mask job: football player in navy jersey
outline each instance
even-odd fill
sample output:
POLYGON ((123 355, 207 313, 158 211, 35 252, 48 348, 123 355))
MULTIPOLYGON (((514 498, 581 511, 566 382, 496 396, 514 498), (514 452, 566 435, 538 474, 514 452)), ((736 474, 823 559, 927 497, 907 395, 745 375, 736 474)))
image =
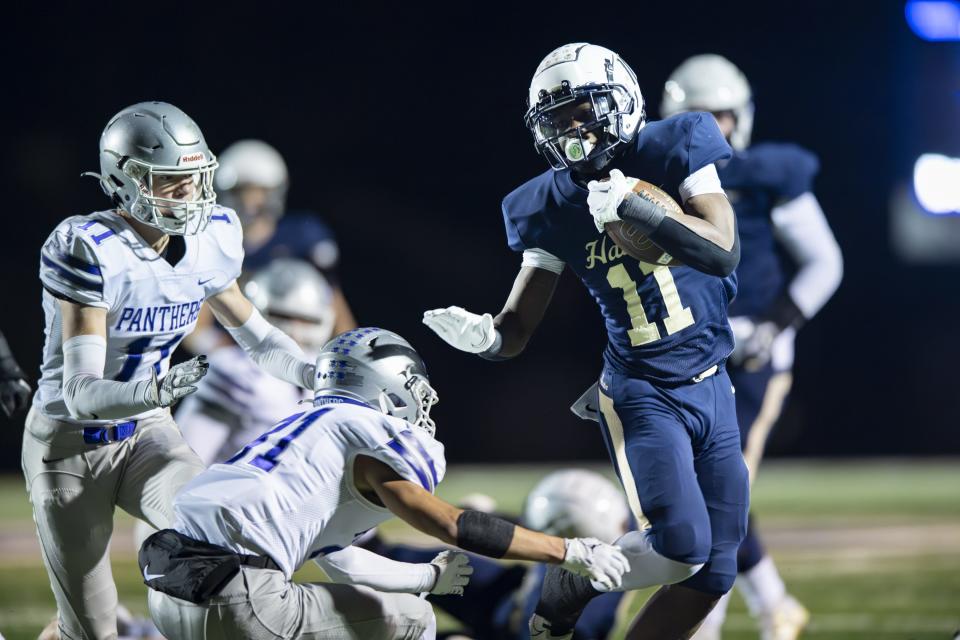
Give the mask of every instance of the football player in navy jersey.
MULTIPOLYGON (((770 143, 750 144, 753 112, 752 91, 741 70, 721 56, 709 54, 690 57, 673 72, 666 84, 661 110, 665 117, 688 111, 711 111, 735 151, 731 160, 718 163, 718 173, 737 214, 743 256, 737 271, 739 292, 729 311, 737 342, 728 370, 737 390, 736 403, 744 456, 753 480, 769 433, 780 412, 791 385, 791 370, 796 330, 826 303, 842 279, 842 255, 811 187, 819 166, 814 154, 794 144, 770 143)), ((739 549, 737 586, 757 620, 764 640, 794 640, 808 621, 809 613, 787 591, 751 520, 747 536, 739 549)), ((727 602, 726 596, 709 616, 695 637, 699 640, 719 640, 727 602)))
MULTIPOLYGON (((735 218, 714 165, 732 154, 712 115, 694 112, 656 122, 645 123, 643 99, 633 71, 613 51, 580 42, 558 48, 543 59, 532 80, 526 123, 551 169, 520 186, 504 199, 502 208, 510 248, 523 254, 522 267, 501 313, 477 315, 455 306, 426 312, 423 321, 452 346, 495 361, 519 355, 542 318, 564 265, 569 265, 599 304, 609 336, 595 401, 600 408, 603 437, 642 532, 630 532, 618 541, 632 564, 624 589, 667 584, 648 603, 630 631, 632 638, 686 638, 735 581, 737 549, 746 531, 748 473, 742 460, 732 386, 723 366, 735 343, 725 310, 737 290, 733 272, 740 258, 735 218), (683 266, 640 263, 626 255, 602 233, 604 223, 626 219, 683 266), (632 193, 628 176, 656 184, 683 205, 684 215, 669 218, 661 207, 632 193)), ((582 607, 603 590, 565 572, 548 571, 530 632, 534 638, 569 638, 582 607)))
MULTIPOLYGON (((220 165, 215 178, 214 188, 220 201, 237 212, 243 226, 244 268, 249 273, 261 270, 276 258, 291 258, 309 262, 317 268, 333 289, 332 303, 336 320, 333 330, 336 334, 355 328, 356 323, 339 283, 339 248, 332 230, 316 213, 305 211, 287 211, 286 198, 289 185, 288 168, 281 154, 269 144, 256 139, 244 139, 231 144, 219 156, 220 165)), ((221 346, 230 346, 223 333, 214 327, 209 313, 203 311, 198 319, 198 328, 183 344, 188 350, 195 353, 208 353, 221 346)))

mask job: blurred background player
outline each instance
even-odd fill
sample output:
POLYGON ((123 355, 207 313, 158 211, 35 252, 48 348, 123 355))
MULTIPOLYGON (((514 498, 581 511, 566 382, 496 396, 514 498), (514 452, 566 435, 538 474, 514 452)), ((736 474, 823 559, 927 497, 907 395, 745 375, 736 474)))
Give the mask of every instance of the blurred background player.
MULTIPOLYGON (((279 417, 289 414, 300 402, 310 397, 307 391, 266 374, 246 355, 242 348, 231 342, 216 348, 208 354, 209 372, 197 385, 198 390, 181 403, 176 413, 176 420, 187 442, 207 465, 223 461, 273 425, 279 417)), ((281 258, 254 272, 243 288, 245 294, 269 322, 294 339, 308 357, 314 358, 333 334, 335 320, 332 289, 322 274, 308 262, 290 258, 281 258)))
POLYGON ((11 417, 28 406, 31 388, 24 373, 16 361, 4 335, 0 332, 0 408, 7 417, 11 417))
MULTIPOLYGON (((736 212, 741 242, 741 260, 737 269, 738 293, 728 309, 737 344, 727 366, 736 390, 735 398, 745 460, 753 481, 772 425, 777 421, 790 388, 796 331, 820 310, 840 284, 843 269, 841 252, 812 189, 819 164, 814 154, 792 143, 750 143, 754 108, 751 89, 742 71, 720 55, 703 54, 689 58, 673 72, 666 83, 661 108, 663 118, 687 111, 711 111, 735 152, 731 160, 718 162, 719 177, 736 212)), ((752 517, 747 536, 739 549, 737 587, 760 625, 763 640, 793 640, 807 623, 809 615, 805 608, 787 593, 771 557, 766 553, 752 517)), ((729 595, 718 604, 695 637, 699 640, 719 639, 729 595)))
POLYGON ((243 257, 240 223, 234 212, 216 204, 212 178, 218 164, 196 123, 176 106, 161 102, 144 102, 124 109, 111 118, 100 136, 98 182, 112 203, 109 209, 66 218, 56 226, 41 248, 40 271, 46 337, 40 381, 24 428, 22 465, 42 553, 57 604, 60 635, 65 638, 115 639, 118 595, 112 576, 109 552, 116 506, 159 529, 173 522, 173 498, 178 488, 203 469, 203 463, 185 443, 168 408, 192 391, 209 366, 202 355, 171 367, 170 359, 183 337, 193 329, 201 306, 207 302, 220 323, 263 369, 291 383, 312 389, 315 369, 292 340, 270 324, 244 296, 237 283, 243 257))
MULTIPOLYGON (((454 638, 470 637, 474 640, 526 640, 529 636, 527 621, 534 613, 547 565, 507 565, 470 553, 470 565, 474 569, 469 587, 462 597, 430 596, 429 600, 463 625, 465 629, 453 633, 454 638)), ((623 493, 602 475, 583 469, 568 469, 552 473, 543 478, 526 497, 522 516, 513 519, 529 529, 563 537, 592 537, 611 544, 627 531, 630 515, 623 493)), ((609 592, 592 600, 576 623, 574 640, 604 640, 615 626, 618 608, 623 598, 623 592, 609 592)), ((402 562, 427 562, 444 548, 387 544, 376 535, 360 545, 378 554, 402 562)))
MULTIPOLYGON (((734 211, 725 196, 714 163, 730 157, 730 148, 710 114, 685 114, 655 122, 646 122, 643 98, 634 72, 617 53, 596 45, 575 42, 553 50, 539 64, 529 86, 526 123, 550 169, 522 184, 503 199, 502 211, 509 247, 522 255, 521 269, 499 315, 476 315, 456 306, 426 312, 422 321, 453 347, 498 361, 521 354, 542 319, 565 265, 575 272, 599 306, 609 336, 593 406, 601 407, 601 433, 642 532, 628 532, 619 543, 632 563, 623 589, 664 585, 647 603, 630 630, 637 638, 675 638, 695 630, 736 576, 736 553, 745 532, 749 497, 748 475, 741 455, 733 392, 723 365, 734 345, 726 308, 737 289, 733 273, 740 255, 734 211), (608 240, 604 225, 624 219, 681 265, 642 263, 621 251, 595 251, 608 240), (662 207, 632 192, 627 176, 658 184, 683 210, 669 216, 662 207)), ((539 639, 568 637, 582 608, 601 591, 587 581, 550 569, 530 630, 539 639)))
MULTIPOLYGON (((276 258, 298 259, 309 263, 319 270, 332 290, 331 303, 335 318, 334 335, 355 327, 356 322, 340 287, 338 272, 340 251, 333 232, 316 213, 307 211, 287 211, 289 172, 283 157, 274 147, 260 140, 246 139, 231 144, 218 156, 219 168, 213 180, 219 203, 236 211, 243 227, 244 265, 245 275, 265 267, 276 258)), ((203 311, 198 321, 198 328, 185 342, 185 347, 195 353, 211 353, 216 345, 229 344, 223 333, 215 328, 209 314, 203 311)))
POLYGON ((199 475, 176 496, 173 528, 156 533, 141 548, 139 563, 150 592, 147 598, 152 617, 165 636, 179 640, 210 638, 287 639, 434 638, 435 620, 431 606, 413 593, 462 594, 472 572, 464 554, 446 551, 424 563, 395 562, 352 544, 367 531, 395 515, 429 536, 490 557, 550 562, 613 587, 619 584, 628 562, 617 548, 592 538, 559 538, 523 528, 483 512, 458 509, 433 495, 446 473, 445 448, 435 437, 436 428, 429 411, 438 400, 420 356, 404 338, 382 329, 365 328, 347 332, 330 341, 318 357, 314 404, 284 419, 223 464, 215 464, 199 475), (330 576, 332 583, 293 583, 291 575, 311 558, 330 576))

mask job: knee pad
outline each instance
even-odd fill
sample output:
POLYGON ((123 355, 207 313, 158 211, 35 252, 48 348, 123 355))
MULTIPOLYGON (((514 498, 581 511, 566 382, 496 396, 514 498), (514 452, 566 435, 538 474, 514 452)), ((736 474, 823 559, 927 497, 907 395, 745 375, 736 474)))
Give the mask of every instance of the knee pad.
POLYGON ((654 548, 649 532, 630 531, 614 543, 620 548, 630 563, 630 568, 623 578, 623 586, 616 591, 627 591, 659 585, 672 584, 688 579, 699 571, 704 564, 696 562, 692 563, 675 560, 664 556, 654 548))
POLYGON ((672 523, 656 527, 652 542, 657 552, 666 557, 687 564, 704 564, 710 556, 711 550, 711 534, 709 521, 704 525, 698 525, 688 522, 682 522, 672 523))
POLYGON ((742 573, 748 571, 754 567, 762 560, 765 555, 765 550, 761 541, 754 527, 751 519, 746 536, 741 543, 738 549, 737 558, 738 572, 742 573))

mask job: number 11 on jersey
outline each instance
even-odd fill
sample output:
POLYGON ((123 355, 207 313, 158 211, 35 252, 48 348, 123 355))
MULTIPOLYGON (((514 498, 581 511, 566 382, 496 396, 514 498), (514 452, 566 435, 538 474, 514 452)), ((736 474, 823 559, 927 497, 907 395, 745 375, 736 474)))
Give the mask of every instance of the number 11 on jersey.
MULTIPOLYGON (((623 295, 631 321, 631 328, 628 332, 632 346, 641 346, 660 339, 661 335, 655 320, 651 322, 648 318, 638 291, 636 282, 632 280, 624 265, 620 262, 608 269, 607 280, 611 287, 623 290, 623 295)), ((695 323, 690 307, 684 307, 669 267, 662 265, 655 265, 639 262, 640 269, 645 276, 652 273, 656 281, 667 310, 667 316, 662 319, 667 335, 671 335, 695 323)))

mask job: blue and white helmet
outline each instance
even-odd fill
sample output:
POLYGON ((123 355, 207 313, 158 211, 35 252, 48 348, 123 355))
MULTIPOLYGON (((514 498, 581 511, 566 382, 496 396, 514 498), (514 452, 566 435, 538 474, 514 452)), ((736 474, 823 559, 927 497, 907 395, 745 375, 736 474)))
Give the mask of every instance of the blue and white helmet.
POLYGON ((749 146, 752 130, 754 107, 750 85, 741 70, 724 57, 714 54, 702 54, 687 59, 671 74, 665 85, 660 111, 664 118, 686 111, 733 112, 736 124, 730 136, 730 145, 740 151, 749 146))
POLYGON ((547 55, 537 68, 530 85, 525 123, 533 135, 537 151, 545 157, 554 169, 583 166, 598 170, 609 163, 617 146, 630 141, 645 124, 644 101, 634 72, 616 53, 603 47, 586 43, 572 43, 560 47, 547 55), (592 132, 598 141, 592 142, 586 136, 592 132))
POLYGON ((612 483, 600 474, 584 469, 566 469, 549 474, 538 483, 527 496, 524 506, 522 520, 525 527, 542 532, 563 537, 594 537, 606 543, 612 543, 626 531, 629 519, 629 510, 623 493, 612 483))
POLYGON ((419 355, 407 341, 395 333, 381 329, 368 327, 350 330, 335 337, 324 346, 316 361, 316 376, 314 386, 314 404, 318 405, 333 401, 330 396, 343 396, 364 402, 388 415, 398 417, 425 430, 432 436, 435 432, 435 423, 429 416, 432 406, 438 402, 437 394, 430 385, 425 366, 419 355))

